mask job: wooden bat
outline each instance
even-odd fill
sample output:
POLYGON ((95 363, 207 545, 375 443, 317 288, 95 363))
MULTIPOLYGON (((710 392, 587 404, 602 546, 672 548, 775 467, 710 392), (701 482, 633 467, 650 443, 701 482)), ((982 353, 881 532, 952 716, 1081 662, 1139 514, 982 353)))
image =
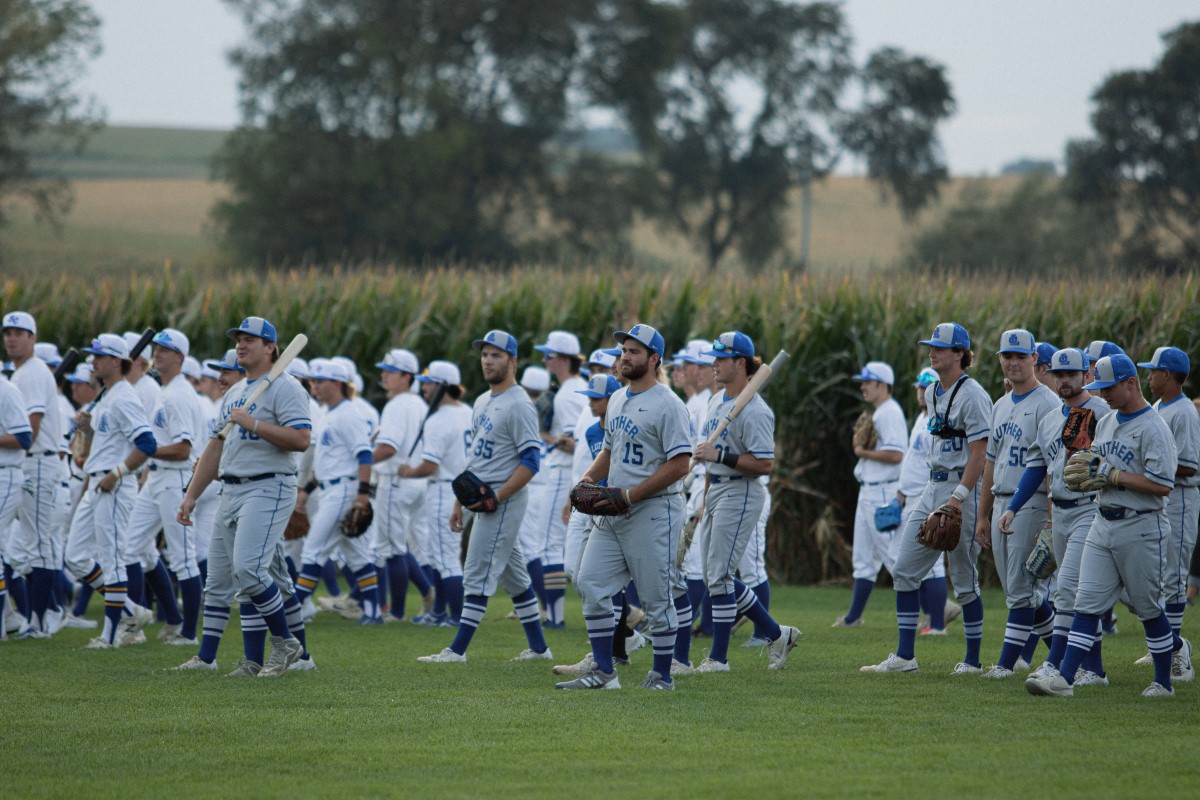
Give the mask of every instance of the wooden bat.
MULTIPOLYGON (((303 349, 306 345, 308 340, 305 334, 297 334, 284 350, 268 372, 247 399, 245 405, 246 409, 252 406, 274 381, 284 374, 286 368, 303 349)), ((235 426, 234 422, 228 422, 216 437, 223 442, 235 426)))
POLYGON ((71 347, 63 357, 61 362, 54 372, 55 383, 61 386, 63 378, 68 374, 74 370, 79 360, 79 351, 71 347))
MULTIPOLYGON (((782 366, 790 359, 790 355, 785 351, 781 350, 769 364, 764 365, 752 376, 747 384, 735 400, 734 404, 729 411, 705 441, 709 444, 714 443, 728 427, 738 416, 749 401, 764 389, 773 373, 782 366)), ((693 457, 688 473, 684 481, 684 490, 688 491, 694 481, 694 469, 700 462, 693 457)))

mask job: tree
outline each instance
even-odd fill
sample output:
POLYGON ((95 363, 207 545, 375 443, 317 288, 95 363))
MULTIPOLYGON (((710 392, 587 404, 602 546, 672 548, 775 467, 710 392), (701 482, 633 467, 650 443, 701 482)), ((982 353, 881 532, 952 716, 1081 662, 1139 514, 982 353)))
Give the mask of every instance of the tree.
POLYGON ((35 149, 58 152, 82 149, 89 134, 98 128, 102 119, 93 101, 77 94, 72 86, 82 71, 85 62, 99 53, 98 19, 84 0, 0 0, 0 224, 6 222, 13 203, 30 203, 38 220, 58 223, 71 207, 72 193, 62 178, 36 170, 31 162, 35 149))
POLYGON ((846 152, 864 158, 870 178, 896 199, 907 217, 934 198, 946 174, 936 139, 936 125, 953 111, 954 103, 941 66, 890 47, 873 54, 861 69, 850 58, 850 35, 839 7, 830 3, 795 4, 781 0, 693 0, 682 5, 641 3, 640 14, 625 14, 613 35, 625 43, 647 41, 655 29, 671 32, 658 43, 655 70, 613 70, 609 97, 624 113, 651 165, 664 177, 663 215, 675 228, 702 241, 706 260, 712 269, 735 247, 752 266, 764 264, 782 248, 785 231, 780 216, 796 186, 806 189, 829 174, 846 152), (858 100, 853 104, 846 98, 856 84, 858 100))
POLYGON ((1200 267, 1200 78, 1200 21, 1181 25, 1163 36, 1167 51, 1152 69, 1126 71, 1109 76, 1093 95, 1094 110, 1091 119, 1096 138, 1069 143, 1067 150, 1067 192, 1077 203, 1107 217, 1114 228, 1119 220, 1126 229, 1120 240, 1120 258, 1127 266, 1172 271, 1200 267))

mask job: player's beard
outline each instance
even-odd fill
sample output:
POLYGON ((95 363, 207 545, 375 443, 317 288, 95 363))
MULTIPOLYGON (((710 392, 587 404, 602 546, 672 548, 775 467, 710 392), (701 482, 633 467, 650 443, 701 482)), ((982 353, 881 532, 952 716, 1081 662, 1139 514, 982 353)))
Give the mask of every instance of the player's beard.
POLYGON ((1061 400, 1068 401, 1078 396, 1082 391, 1082 387, 1078 387, 1072 384, 1060 384, 1058 394, 1061 400))
POLYGON ((648 373, 648 361, 639 365, 629 362, 621 362, 621 374, 630 382, 635 382, 643 378, 648 373))

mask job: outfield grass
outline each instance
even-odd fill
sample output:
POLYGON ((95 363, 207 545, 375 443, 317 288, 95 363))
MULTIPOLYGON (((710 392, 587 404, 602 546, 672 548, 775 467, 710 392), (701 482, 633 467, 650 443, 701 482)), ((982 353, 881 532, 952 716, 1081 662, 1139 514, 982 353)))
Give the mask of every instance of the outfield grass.
MULTIPOLYGON (((896 645, 890 590, 876 593, 863 628, 831 631, 829 624, 848 604, 850 592, 841 588, 784 588, 773 593, 775 615, 806 632, 786 671, 769 672, 764 652, 733 647, 731 674, 679 678, 674 693, 650 693, 636 688, 649 666, 648 647, 621 669, 621 692, 555 693, 548 662, 509 662, 525 643, 518 624, 504 620, 508 599, 495 600, 464 665, 419 665, 414 659, 448 645, 452 631, 397 624, 368 630, 323 614, 310 627, 310 643, 320 670, 272 680, 229 680, 210 674, 168 672, 192 651, 152 643, 116 651, 83 651, 89 631, 65 631, 52 640, 0 644, 0 679, 5 689, 0 737, 5 791, 12 797, 76 797, 95 792, 126 797, 614 797, 996 797, 1007 795, 1114 797, 1187 796, 1198 775, 1193 744, 1200 686, 1183 685, 1173 700, 1146 701, 1139 696, 1151 674, 1130 664, 1146 649, 1138 624, 1121 609, 1121 633, 1104 641, 1112 686, 1081 691, 1074 699, 1034 698, 1015 680, 996 682, 947 675, 962 653, 962 625, 953 622, 948 638, 918 641, 919 675, 862 675, 857 666, 882 659, 896 645)), ((559 663, 576 661, 587 649, 580 621, 547 634, 559 663)), ((995 659, 1003 633, 1003 598, 988 592, 983 660, 995 659)), ((223 671, 232 667, 241 650, 235 623, 219 657, 223 671)), ((1188 617, 1184 634, 1200 635, 1194 616, 1188 617)), ((570 596, 569 619, 579 620, 578 600, 570 596)), ((701 658, 708 640, 698 640, 692 657, 701 658)))

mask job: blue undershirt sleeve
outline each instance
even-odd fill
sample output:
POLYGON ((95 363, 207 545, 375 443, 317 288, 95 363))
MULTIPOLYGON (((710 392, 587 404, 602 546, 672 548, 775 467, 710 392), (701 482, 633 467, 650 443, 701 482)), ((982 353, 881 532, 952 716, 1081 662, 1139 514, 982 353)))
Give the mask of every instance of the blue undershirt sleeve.
POLYGON ((520 465, 526 467, 534 476, 538 473, 540 466, 540 448, 536 447, 530 447, 520 452, 520 465))
POLYGON ((155 437, 152 432, 145 432, 136 437, 134 444, 140 450, 148 456, 153 456, 158 447, 155 437))
POLYGON ((1017 490, 1009 502, 1007 509, 1017 513, 1023 506, 1037 491, 1042 484, 1047 474, 1047 466, 1041 466, 1031 466, 1026 468, 1019 482, 1017 490))

